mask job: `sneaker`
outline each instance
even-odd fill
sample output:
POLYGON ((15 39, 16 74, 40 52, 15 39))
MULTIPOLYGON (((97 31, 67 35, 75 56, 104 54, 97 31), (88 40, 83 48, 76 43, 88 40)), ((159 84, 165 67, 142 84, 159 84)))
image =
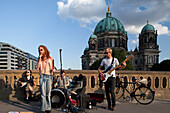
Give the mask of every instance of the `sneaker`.
POLYGON ((66 112, 67 110, 68 109, 63 109, 62 112, 66 112))
POLYGON ((115 109, 116 111, 116 107, 112 107, 113 112, 115 109))
POLYGON ((26 103, 29 104, 29 100, 27 99, 26 98, 26 103))
POLYGON ((111 106, 108 106, 104 109, 111 109, 111 106))

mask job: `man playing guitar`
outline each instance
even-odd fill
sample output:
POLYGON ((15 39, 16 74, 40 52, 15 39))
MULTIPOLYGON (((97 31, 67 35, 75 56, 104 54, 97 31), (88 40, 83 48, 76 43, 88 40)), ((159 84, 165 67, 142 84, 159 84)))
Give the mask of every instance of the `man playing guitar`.
MULTIPOLYGON (((115 110, 116 108, 116 103, 114 91, 116 82, 115 79, 115 70, 111 72, 110 75, 105 82, 105 86, 106 96, 108 104, 109 105, 105 108, 108 109, 115 110), (111 95, 111 99, 110 100, 110 93, 111 95), (112 106, 111 104, 111 100, 112 99, 112 106)), ((117 66, 119 66, 119 69, 124 69, 126 67, 126 63, 125 61, 121 63, 123 64, 121 65, 119 65, 119 62, 117 58, 113 58, 112 55, 112 49, 110 48, 108 48, 105 50, 106 58, 104 58, 101 62, 100 67, 99 65, 98 71, 101 77, 105 76, 103 75, 105 74, 101 72, 101 69, 104 65, 105 71, 108 71, 117 66), (111 69, 108 70, 107 68, 111 67, 109 66, 112 66, 111 69)))

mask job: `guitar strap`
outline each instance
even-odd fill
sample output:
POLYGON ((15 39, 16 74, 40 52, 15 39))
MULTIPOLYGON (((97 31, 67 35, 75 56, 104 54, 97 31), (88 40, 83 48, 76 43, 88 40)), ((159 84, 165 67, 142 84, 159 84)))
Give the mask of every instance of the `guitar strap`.
POLYGON ((102 73, 105 73, 111 69, 113 65, 114 57, 112 57, 112 60, 111 65, 102 73))

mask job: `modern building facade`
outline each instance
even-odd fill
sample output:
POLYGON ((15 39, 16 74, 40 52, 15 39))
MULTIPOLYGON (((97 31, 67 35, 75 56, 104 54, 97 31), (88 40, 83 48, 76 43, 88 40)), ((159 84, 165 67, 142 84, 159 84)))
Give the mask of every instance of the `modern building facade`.
POLYGON ((19 49, 7 43, 0 42, 0 70, 24 70, 28 69, 33 70, 37 69, 35 68, 37 64, 37 58, 34 56, 21 50, 22 49, 19 49))
POLYGON ((85 70, 89 70, 91 65, 97 60, 98 60, 104 57, 104 50, 109 47, 109 48, 114 49, 123 49, 128 54, 134 54, 135 57, 132 60, 132 64, 134 68, 134 70, 142 70, 149 71, 151 67, 155 64, 159 62, 159 47, 157 44, 157 35, 158 37, 157 31, 152 25, 147 22, 147 26, 146 24, 141 31, 141 34, 139 34, 139 49, 137 48, 133 51, 128 51, 127 43, 128 39, 127 33, 122 23, 117 19, 111 16, 110 8, 108 6, 108 10, 106 14, 106 18, 102 19, 97 25, 95 29, 93 34, 90 37, 88 43, 89 48, 85 48, 83 55, 81 56, 82 62, 82 69, 85 70))

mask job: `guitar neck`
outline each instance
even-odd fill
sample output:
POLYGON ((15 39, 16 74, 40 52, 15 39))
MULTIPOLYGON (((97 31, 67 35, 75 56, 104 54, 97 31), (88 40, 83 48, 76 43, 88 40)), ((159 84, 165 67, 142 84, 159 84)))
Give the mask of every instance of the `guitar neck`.
POLYGON ((123 62, 126 62, 128 60, 126 59, 122 62, 120 64, 109 71, 108 74, 111 74, 112 72, 113 71, 119 67, 123 64, 123 62))
POLYGON ((119 67, 120 66, 122 65, 119 65, 115 67, 108 72, 108 74, 111 74, 112 72, 113 71, 119 67))
POLYGON ((125 62, 129 60, 135 56, 133 55, 131 55, 128 57, 122 62, 117 66, 112 69, 107 73, 109 74, 113 73, 111 72, 113 71, 119 67, 123 64, 124 61, 125 62))

